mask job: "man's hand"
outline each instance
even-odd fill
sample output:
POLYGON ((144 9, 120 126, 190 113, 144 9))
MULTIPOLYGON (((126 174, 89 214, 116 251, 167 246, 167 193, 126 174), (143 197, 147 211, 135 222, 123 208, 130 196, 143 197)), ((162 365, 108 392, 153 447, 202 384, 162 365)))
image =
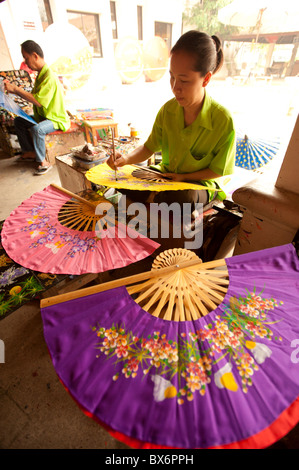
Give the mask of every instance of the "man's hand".
POLYGON ((41 104, 37 101, 33 95, 20 87, 17 86, 11 83, 6 79, 7 80, 3 80, 4 86, 8 93, 13 93, 17 95, 27 101, 38 107, 41 107, 41 104))
POLYGON ((18 88, 17 86, 11 83, 6 79, 4 80, 3 81, 5 88, 5 90, 9 93, 16 93, 16 89, 18 88))

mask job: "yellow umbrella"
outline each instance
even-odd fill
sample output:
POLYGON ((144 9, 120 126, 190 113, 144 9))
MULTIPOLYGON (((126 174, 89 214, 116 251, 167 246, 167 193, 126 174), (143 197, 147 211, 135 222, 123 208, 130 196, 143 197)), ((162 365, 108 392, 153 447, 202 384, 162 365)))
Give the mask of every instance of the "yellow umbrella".
POLYGON ((178 182, 167 180, 161 181, 163 174, 162 172, 160 181, 151 181, 147 179, 142 179, 133 175, 135 171, 142 169, 142 167, 137 167, 133 165, 127 165, 117 170, 117 176, 115 173, 106 163, 102 163, 88 170, 85 175, 88 180, 99 185, 122 189, 137 190, 162 191, 191 189, 200 190, 207 190, 207 187, 202 185, 192 183, 178 182))

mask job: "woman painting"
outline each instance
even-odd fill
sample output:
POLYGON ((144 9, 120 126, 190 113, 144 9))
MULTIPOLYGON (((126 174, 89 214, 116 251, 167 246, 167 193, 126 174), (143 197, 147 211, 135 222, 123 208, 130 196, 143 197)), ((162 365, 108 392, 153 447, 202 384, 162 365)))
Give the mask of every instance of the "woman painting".
POLYGON ((211 188, 219 188, 217 178, 233 173, 235 158, 235 131, 232 117, 228 110, 207 94, 206 88, 214 74, 221 68, 223 61, 223 53, 220 40, 217 36, 210 36, 205 33, 197 31, 189 31, 182 35, 172 49, 170 55, 170 83, 174 98, 165 103, 158 112, 150 135, 145 143, 127 155, 116 153, 114 162, 112 155, 106 163, 113 169, 129 164, 135 164, 143 162, 156 152, 160 151, 162 155, 162 161, 156 168, 174 181, 194 182, 206 186, 207 190, 198 190, 163 191, 155 193, 144 191, 124 191, 131 199, 143 202, 165 202, 169 204, 173 202, 186 203, 202 203, 205 207, 216 195, 222 199, 226 196, 220 191, 215 193, 211 188))

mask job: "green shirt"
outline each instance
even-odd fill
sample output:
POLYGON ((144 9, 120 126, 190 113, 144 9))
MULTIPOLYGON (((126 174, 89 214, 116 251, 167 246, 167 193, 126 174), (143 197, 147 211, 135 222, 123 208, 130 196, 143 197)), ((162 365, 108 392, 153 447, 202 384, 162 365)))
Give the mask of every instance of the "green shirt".
POLYGON ((70 128, 70 121, 66 112, 64 102, 64 97, 62 87, 58 79, 51 70, 47 64, 45 64, 36 79, 32 93, 34 97, 41 105, 41 107, 33 105, 34 118, 36 122, 40 122, 45 118, 52 121, 55 129, 59 129, 65 131, 70 128))
MULTIPOLYGON (((183 109, 174 98, 164 104, 158 113, 151 133, 144 145, 153 153, 161 150, 162 156, 162 162, 154 167, 164 172, 175 173, 191 173, 208 168, 221 176, 233 174, 235 164, 235 131, 232 118, 228 110, 214 100, 206 93, 202 109, 194 122, 185 128, 183 109)), ((205 180, 198 182, 208 187, 221 187, 221 178, 217 178, 217 184, 215 180, 205 180)), ((217 197, 224 199, 225 193, 219 192, 217 197)), ((214 192, 209 191, 210 199, 214 192)))

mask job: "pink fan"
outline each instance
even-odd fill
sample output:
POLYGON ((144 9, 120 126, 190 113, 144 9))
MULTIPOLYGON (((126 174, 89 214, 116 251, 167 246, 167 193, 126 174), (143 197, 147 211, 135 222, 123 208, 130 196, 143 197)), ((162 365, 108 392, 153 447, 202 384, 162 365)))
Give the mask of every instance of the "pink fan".
POLYGON ((55 185, 47 186, 43 191, 35 193, 12 212, 3 225, 2 236, 2 244, 9 257, 24 267, 43 272, 58 274, 78 274, 103 272, 112 269, 120 268, 141 260, 152 254, 159 244, 140 234, 108 216, 109 210, 113 205, 104 198, 95 202, 89 201, 55 185), (105 204, 107 215, 95 215, 95 208, 100 202, 105 204))

